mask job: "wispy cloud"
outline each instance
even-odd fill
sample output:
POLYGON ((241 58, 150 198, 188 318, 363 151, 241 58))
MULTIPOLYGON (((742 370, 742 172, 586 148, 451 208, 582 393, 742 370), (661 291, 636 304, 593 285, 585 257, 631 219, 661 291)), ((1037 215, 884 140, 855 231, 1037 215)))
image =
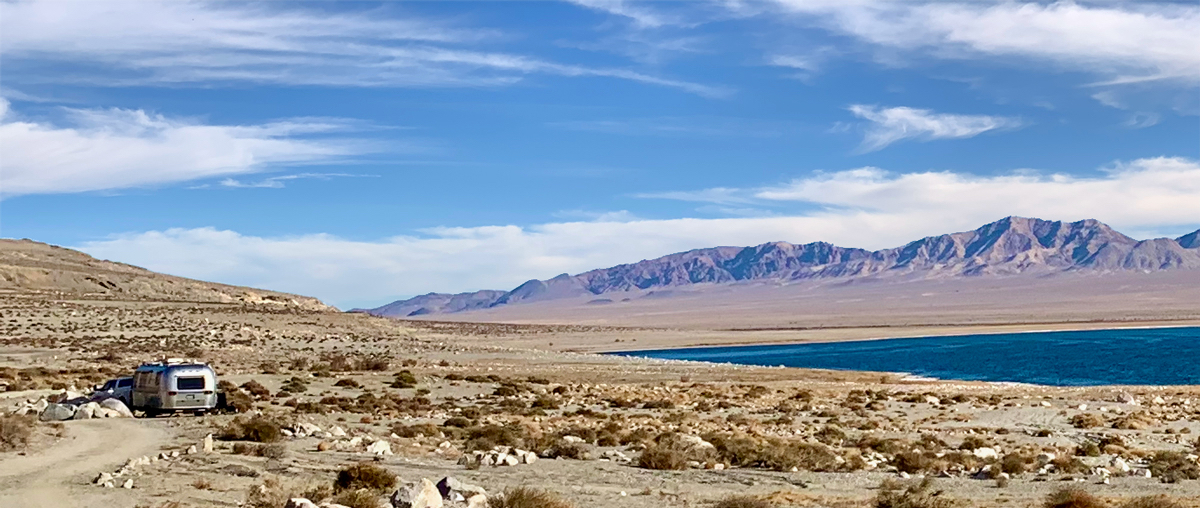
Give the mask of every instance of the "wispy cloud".
POLYGON ((141 110, 113 109, 63 109, 67 119, 60 124, 22 119, 0 97, 0 151, 3 155, 3 173, 0 177, 0 193, 5 196, 94 191, 176 183, 208 178, 257 172, 282 167, 332 163, 380 149, 362 140, 336 136, 355 129, 356 121, 325 118, 302 118, 255 125, 207 125, 194 120, 174 118, 141 110))
POLYGON ((60 3, 45 0, 5 3, 0 29, 4 34, 5 79, 11 82, 72 82, 114 86, 135 85, 181 85, 247 83, 282 85, 426 87, 509 85, 529 74, 614 78, 673 88, 706 96, 722 96, 726 89, 617 68, 600 68, 554 62, 523 55, 471 48, 485 42, 495 43, 503 37, 495 30, 462 27, 443 20, 402 16, 390 7, 334 13, 273 3, 249 5, 197 1, 81 2, 65 10, 60 3))
POLYGON ((893 143, 907 139, 911 139, 924 141, 942 139, 959 139, 973 137, 988 131, 1015 128, 1021 126, 1021 121, 1015 118, 984 115, 965 115, 936 113, 929 110, 904 107, 880 108, 876 106, 860 105, 852 105, 847 109, 856 116, 871 122, 866 131, 860 151, 867 152, 879 150, 893 143))
POLYGON ((548 126, 571 130, 623 135, 650 136, 747 137, 776 137, 782 135, 795 128, 787 123, 732 117, 696 116, 666 117, 600 120, 582 120, 551 122, 548 126))
POLYGON ((682 23, 679 18, 653 9, 644 4, 639 4, 632 1, 622 0, 567 0, 571 3, 594 10, 626 18, 639 27, 648 28, 656 28, 668 25, 674 25, 682 23))
MULTIPOLYGON (((253 181, 247 181, 230 178, 223 179, 216 184, 221 187, 232 188, 284 188, 286 182, 294 180, 306 179, 329 180, 335 178, 377 177, 377 175, 366 175, 343 173, 299 173, 294 174, 275 176, 253 181)), ((209 185, 197 186, 197 188, 205 188, 210 187, 209 185)))
MULTIPOLYGON (((202 279, 264 287, 318 296, 334 303, 384 301, 395 297, 432 291, 462 291, 490 288, 508 289, 528 280, 640 260, 689 249, 719 245, 749 245, 778 240, 805 242, 823 240, 846 246, 883 249, 928 235, 965 230, 1011 214, 1065 220, 1097 218, 1135 236, 1178 235, 1195 230, 1200 212, 1200 162, 1188 158, 1154 158, 1114 164, 1101 177, 1085 178, 1021 171, 1008 175, 984 177, 952 172, 893 173, 871 168, 816 175, 773 187, 741 190, 748 198, 806 205, 808 212, 766 217, 648 220, 619 216, 525 226, 505 225, 433 229, 375 241, 351 240, 324 234, 284 237, 258 237, 210 228, 136 232, 81 244, 79 248, 95 256, 129 262, 155 270, 202 279)), ((714 200, 725 200, 721 191, 714 200)))
POLYGON ((1200 82, 1200 30, 1200 8, 1193 3, 1109 2, 1089 4, 1066 1, 1050 3, 1016 2, 897 2, 882 0, 775 0, 787 12, 814 19, 826 27, 882 47, 911 51, 922 51, 939 58, 1016 57, 1035 60, 1093 73, 1110 84, 1143 82, 1151 80, 1182 80, 1189 83, 1200 82))

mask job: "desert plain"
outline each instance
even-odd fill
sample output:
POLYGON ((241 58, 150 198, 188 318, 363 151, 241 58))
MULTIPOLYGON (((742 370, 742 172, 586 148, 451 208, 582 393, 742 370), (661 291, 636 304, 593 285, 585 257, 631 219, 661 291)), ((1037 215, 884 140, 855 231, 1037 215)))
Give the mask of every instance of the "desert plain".
POLYGON ((1018 302, 1007 307, 955 297, 953 285, 891 289, 894 306, 856 294, 884 288, 843 288, 797 306, 811 311, 783 319, 754 321, 752 312, 712 306, 709 312, 657 309, 671 319, 650 320, 654 307, 625 321, 603 316, 603 308, 568 324, 552 324, 537 316, 507 318, 508 323, 395 320, 337 311, 298 297, 176 279, 118 265, 23 245, 20 256, 5 258, 5 286, 0 303, 0 404, 5 413, 0 432, 0 507, 148 507, 217 506, 282 507, 295 497, 352 507, 418 505, 401 495, 452 476, 461 485, 436 501, 447 506, 516 506, 577 507, 1200 506, 1200 386, 1064 387, 919 379, 891 373, 738 366, 609 356, 597 352, 717 344, 853 339, 1017 330, 1197 324, 1194 282, 1181 276, 1152 279, 1152 285, 1099 296, 1074 278, 990 291, 989 298, 1018 302), (198 359, 215 367, 234 408, 205 414, 45 421, 29 408, 80 394, 139 365, 169 357, 198 359), (980 316, 971 305, 1000 309, 980 316), (1055 311, 1048 301, 1067 301, 1055 311), (470 496, 484 489, 487 501, 470 496))

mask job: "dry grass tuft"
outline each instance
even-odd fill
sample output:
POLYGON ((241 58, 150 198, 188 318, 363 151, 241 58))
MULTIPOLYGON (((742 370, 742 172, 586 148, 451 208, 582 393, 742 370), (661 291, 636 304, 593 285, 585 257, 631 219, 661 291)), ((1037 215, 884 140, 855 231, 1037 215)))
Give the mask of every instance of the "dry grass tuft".
POLYGON ((231 440, 250 441, 266 443, 278 442, 282 436, 282 426, 280 422, 263 414, 249 418, 241 417, 236 418, 223 428, 219 437, 224 440, 231 440))
POLYGON ((1047 496, 1043 504, 1044 508, 1105 508, 1106 504, 1098 498, 1079 488, 1063 488, 1047 496))
POLYGON ((1165 495, 1153 495, 1135 498, 1121 505, 1120 508, 1184 508, 1184 505, 1178 501, 1165 495))
POLYGON ((931 478, 926 477, 919 482, 914 482, 907 484, 890 480, 880 485, 880 490, 873 503, 874 508, 949 508, 955 504, 949 498, 941 497, 941 491, 931 491, 933 483, 931 478))
POLYGON ((352 508, 380 508, 380 493, 369 489, 346 490, 334 496, 332 503, 352 508))
POLYGON ((4 415, 0 417, 0 451, 9 451, 24 448, 28 443, 33 433, 35 418, 28 415, 4 415))
POLYGON ((334 483, 334 490, 340 493, 344 491, 364 489, 379 491, 384 491, 392 488, 396 481, 396 475, 381 467, 368 463, 358 463, 341 469, 334 483))
POLYGON ((518 487, 507 490, 502 494, 488 500, 488 508, 574 508, 571 504, 551 492, 525 487, 518 487))

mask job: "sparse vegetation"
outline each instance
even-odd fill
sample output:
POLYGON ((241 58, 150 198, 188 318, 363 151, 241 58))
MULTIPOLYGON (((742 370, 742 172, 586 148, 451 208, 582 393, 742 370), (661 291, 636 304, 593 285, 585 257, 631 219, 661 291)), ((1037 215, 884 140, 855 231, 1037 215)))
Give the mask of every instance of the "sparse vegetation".
POLYGON ((554 494, 547 491, 525 487, 518 487, 509 489, 498 495, 488 499, 488 508, 575 508, 571 504, 554 494))
POLYGON ((278 421, 263 414, 251 417, 238 416, 221 430, 219 437, 225 440, 252 441, 263 443, 273 443, 280 440, 282 436, 282 424, 278 421))
POLYGON ((1061 489, 1047 496, 1043 504, 1043 508, 1106 508, 1106 504, 1098 498, 1081 489, 1076 487, 1061 489))
POLYGON ((873 502, 874 508, 951 508, 954 504, 950 499, 943 497, 941 491, 933 491, 933 480, 927 477, 921 480, 905 483, 893 480, 887 480, 880 485, 879 490, 873 502))
POLYGON ((7 415, 0 415, 0 452, 16 450, 21 449, 27 446, 32 436, 36 418, 26 415, 5 414, 7 415))
POLYGON ((743 495, 735 495, 724 498, 716 503, 713 508, 772 508, 772 504, 764 500, 755 497, 743 495))
POLYGON ((364 489, 381 492, 391 489, 395 484, 397 477, 389 471, 373 464, 364 462, 351 465, 340 470, 334 483, 334 490, 338 493, 355 490, 364 489))

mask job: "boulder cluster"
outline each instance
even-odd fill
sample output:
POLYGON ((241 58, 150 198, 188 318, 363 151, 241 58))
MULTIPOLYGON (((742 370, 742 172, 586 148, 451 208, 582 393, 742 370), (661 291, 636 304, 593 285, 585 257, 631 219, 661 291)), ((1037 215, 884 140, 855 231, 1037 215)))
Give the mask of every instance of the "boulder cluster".
POLYGON ((18 415, 37 414, 41 421, 55 421, 78 420, 96 418, 133 418, 133 413, 121 400, 113 398, 107 398, 95 400, 70 390, 64 390, 63 392, 34 400, 28 400, 23 402, 11 412, 18 415))
MULTIPOLYGON (((435 484, 429 479, 423 479, 400 487, 391 495, 388 501, 391 508, 487 508, 488 504, 487 492, 483 488, 463 482, 453 477, 446 477, 435 484)), ((328 502, 317 504, 305 498, 291 498, 284 508, 349 508, 342 505, 328 502)))

